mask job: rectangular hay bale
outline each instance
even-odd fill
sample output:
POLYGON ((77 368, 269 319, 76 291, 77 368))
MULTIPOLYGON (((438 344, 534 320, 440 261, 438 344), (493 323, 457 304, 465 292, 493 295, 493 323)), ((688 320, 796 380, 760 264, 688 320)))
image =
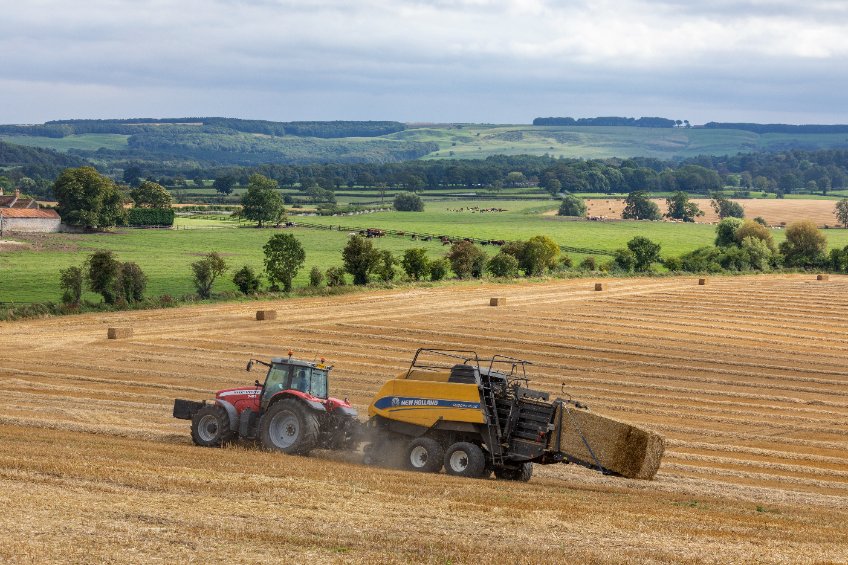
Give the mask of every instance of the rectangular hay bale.
POLYGON ((275 320, 277 313, 275 310, 257 310, 256 313, 256 321, 262 321, 275 320))
POLYGON ((110 327, 107 331, 107 339, 122 339, 131 338, 133 335, 133 328, 120 328, 110 327))
POLYGON ((605 283, 595 283, 594 290, 597 291, 601 291, 605 290, 606 286, 605 283))
MULTIPOLYGON (((659 468, 665 445, 664 439, 656 433, 601 415, 569 406, 562 416, 562 426, 560 436, 560 450, 571 458, 586 464, 595 465, 594 453, 603 468, 628 478, 651 480, 659 468), (580 431, 591 449, 591 454, 581 437, 580 431)), ((556 436, 552 434, 550 447, 555 448, 556 436)))
POLYGON ((698 283, 700 285, 706 285, 707 281, 707 279, 705 278, 699 278, 698 283))
POLYGON ((829 279, 829 275, 825 274, 821 274, 817 275, 817 280, 822 281, 828 281, 829 279))
POLYGON ((494 298, 490 298, 490 302, 489 305, 492 306, 501 306, 505 304, 505 298, 501 297, 495 298, 497 297, 492 297, 494 298))

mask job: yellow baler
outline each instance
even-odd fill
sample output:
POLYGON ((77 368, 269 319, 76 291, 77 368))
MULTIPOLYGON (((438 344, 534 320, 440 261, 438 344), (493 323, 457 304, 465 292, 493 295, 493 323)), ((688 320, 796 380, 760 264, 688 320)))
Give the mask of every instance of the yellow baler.
POLYGON ((529 362, 503 356, 482 360, 472 351, 419 349, 407 371, 386 382, 375 395, 368 409, 369 419, 365 427, 365 462, 399 465, 418 471, 439 472, 443 466, 449 474, 479 478, 494 472, 496 478, 527 481, 532 473, 532 464, 571 462, 626 476, 650 479, 658 468, 663 445, 660 437, 588 412, 581 403, 558 398, 551 401, 547 393, 528 388, 525 369, 529 362), (583 428, 593 436, 589 442, 583 428))

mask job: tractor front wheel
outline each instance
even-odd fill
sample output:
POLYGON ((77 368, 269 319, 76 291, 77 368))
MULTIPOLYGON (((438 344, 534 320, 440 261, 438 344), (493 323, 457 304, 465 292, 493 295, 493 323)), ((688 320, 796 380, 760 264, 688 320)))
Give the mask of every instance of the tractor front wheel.
POLYGON ((444 466, 447 473, 451 475, 473 478, 478 478, 482 477, 486 466, 485 456, 481 448, 474 444, 467 442, 457 442, 450 446, 446 452, 444 458, 444 466))
POLYGON ((226 411, 222 406, 215 404, 208 404, 199 409, 192 418, 191 435, 193 441, 196 445, 206 447, 219 447, 232 438, 229 417, 226 411))
POLYGON ((263 416, 260 425, 260 440, 265 449, 273 451, 280 451, 287 454, 308 454, 317 444, 319 433, 319 423, 316 415, 309 410, 298 401, 293 399, 284 399, 271 406, 263 416))
POLYGON ((444 453, 444 449, 435 439, 424 437, 413 439, 409 444, 406 451, 406 463, 408 468, 415 471, 436 473, 440 471, 443 465, 444 453))

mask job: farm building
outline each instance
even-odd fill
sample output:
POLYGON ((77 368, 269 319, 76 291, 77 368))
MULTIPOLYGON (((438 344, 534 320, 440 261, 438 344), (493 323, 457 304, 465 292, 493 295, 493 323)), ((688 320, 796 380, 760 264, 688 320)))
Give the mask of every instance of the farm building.
POLYGON ((21 233, 32 232, 58 232, 60 228, 61 218, 55 210, 49 209, 40 209, 38 203, 32 198, 21 198, 20 191, 16 190, 14 195, 4 195, 0 188, 0 234, 15 232, 21 233))

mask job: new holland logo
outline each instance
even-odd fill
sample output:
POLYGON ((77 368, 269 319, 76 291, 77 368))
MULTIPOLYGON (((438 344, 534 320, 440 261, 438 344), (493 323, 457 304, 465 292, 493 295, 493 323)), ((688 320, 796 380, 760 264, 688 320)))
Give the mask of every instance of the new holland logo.
POLYGON ((393 397, 391 400, 391 405, 392 407, 396 407, 400 405, 400 399, 397 397, 393 397))

